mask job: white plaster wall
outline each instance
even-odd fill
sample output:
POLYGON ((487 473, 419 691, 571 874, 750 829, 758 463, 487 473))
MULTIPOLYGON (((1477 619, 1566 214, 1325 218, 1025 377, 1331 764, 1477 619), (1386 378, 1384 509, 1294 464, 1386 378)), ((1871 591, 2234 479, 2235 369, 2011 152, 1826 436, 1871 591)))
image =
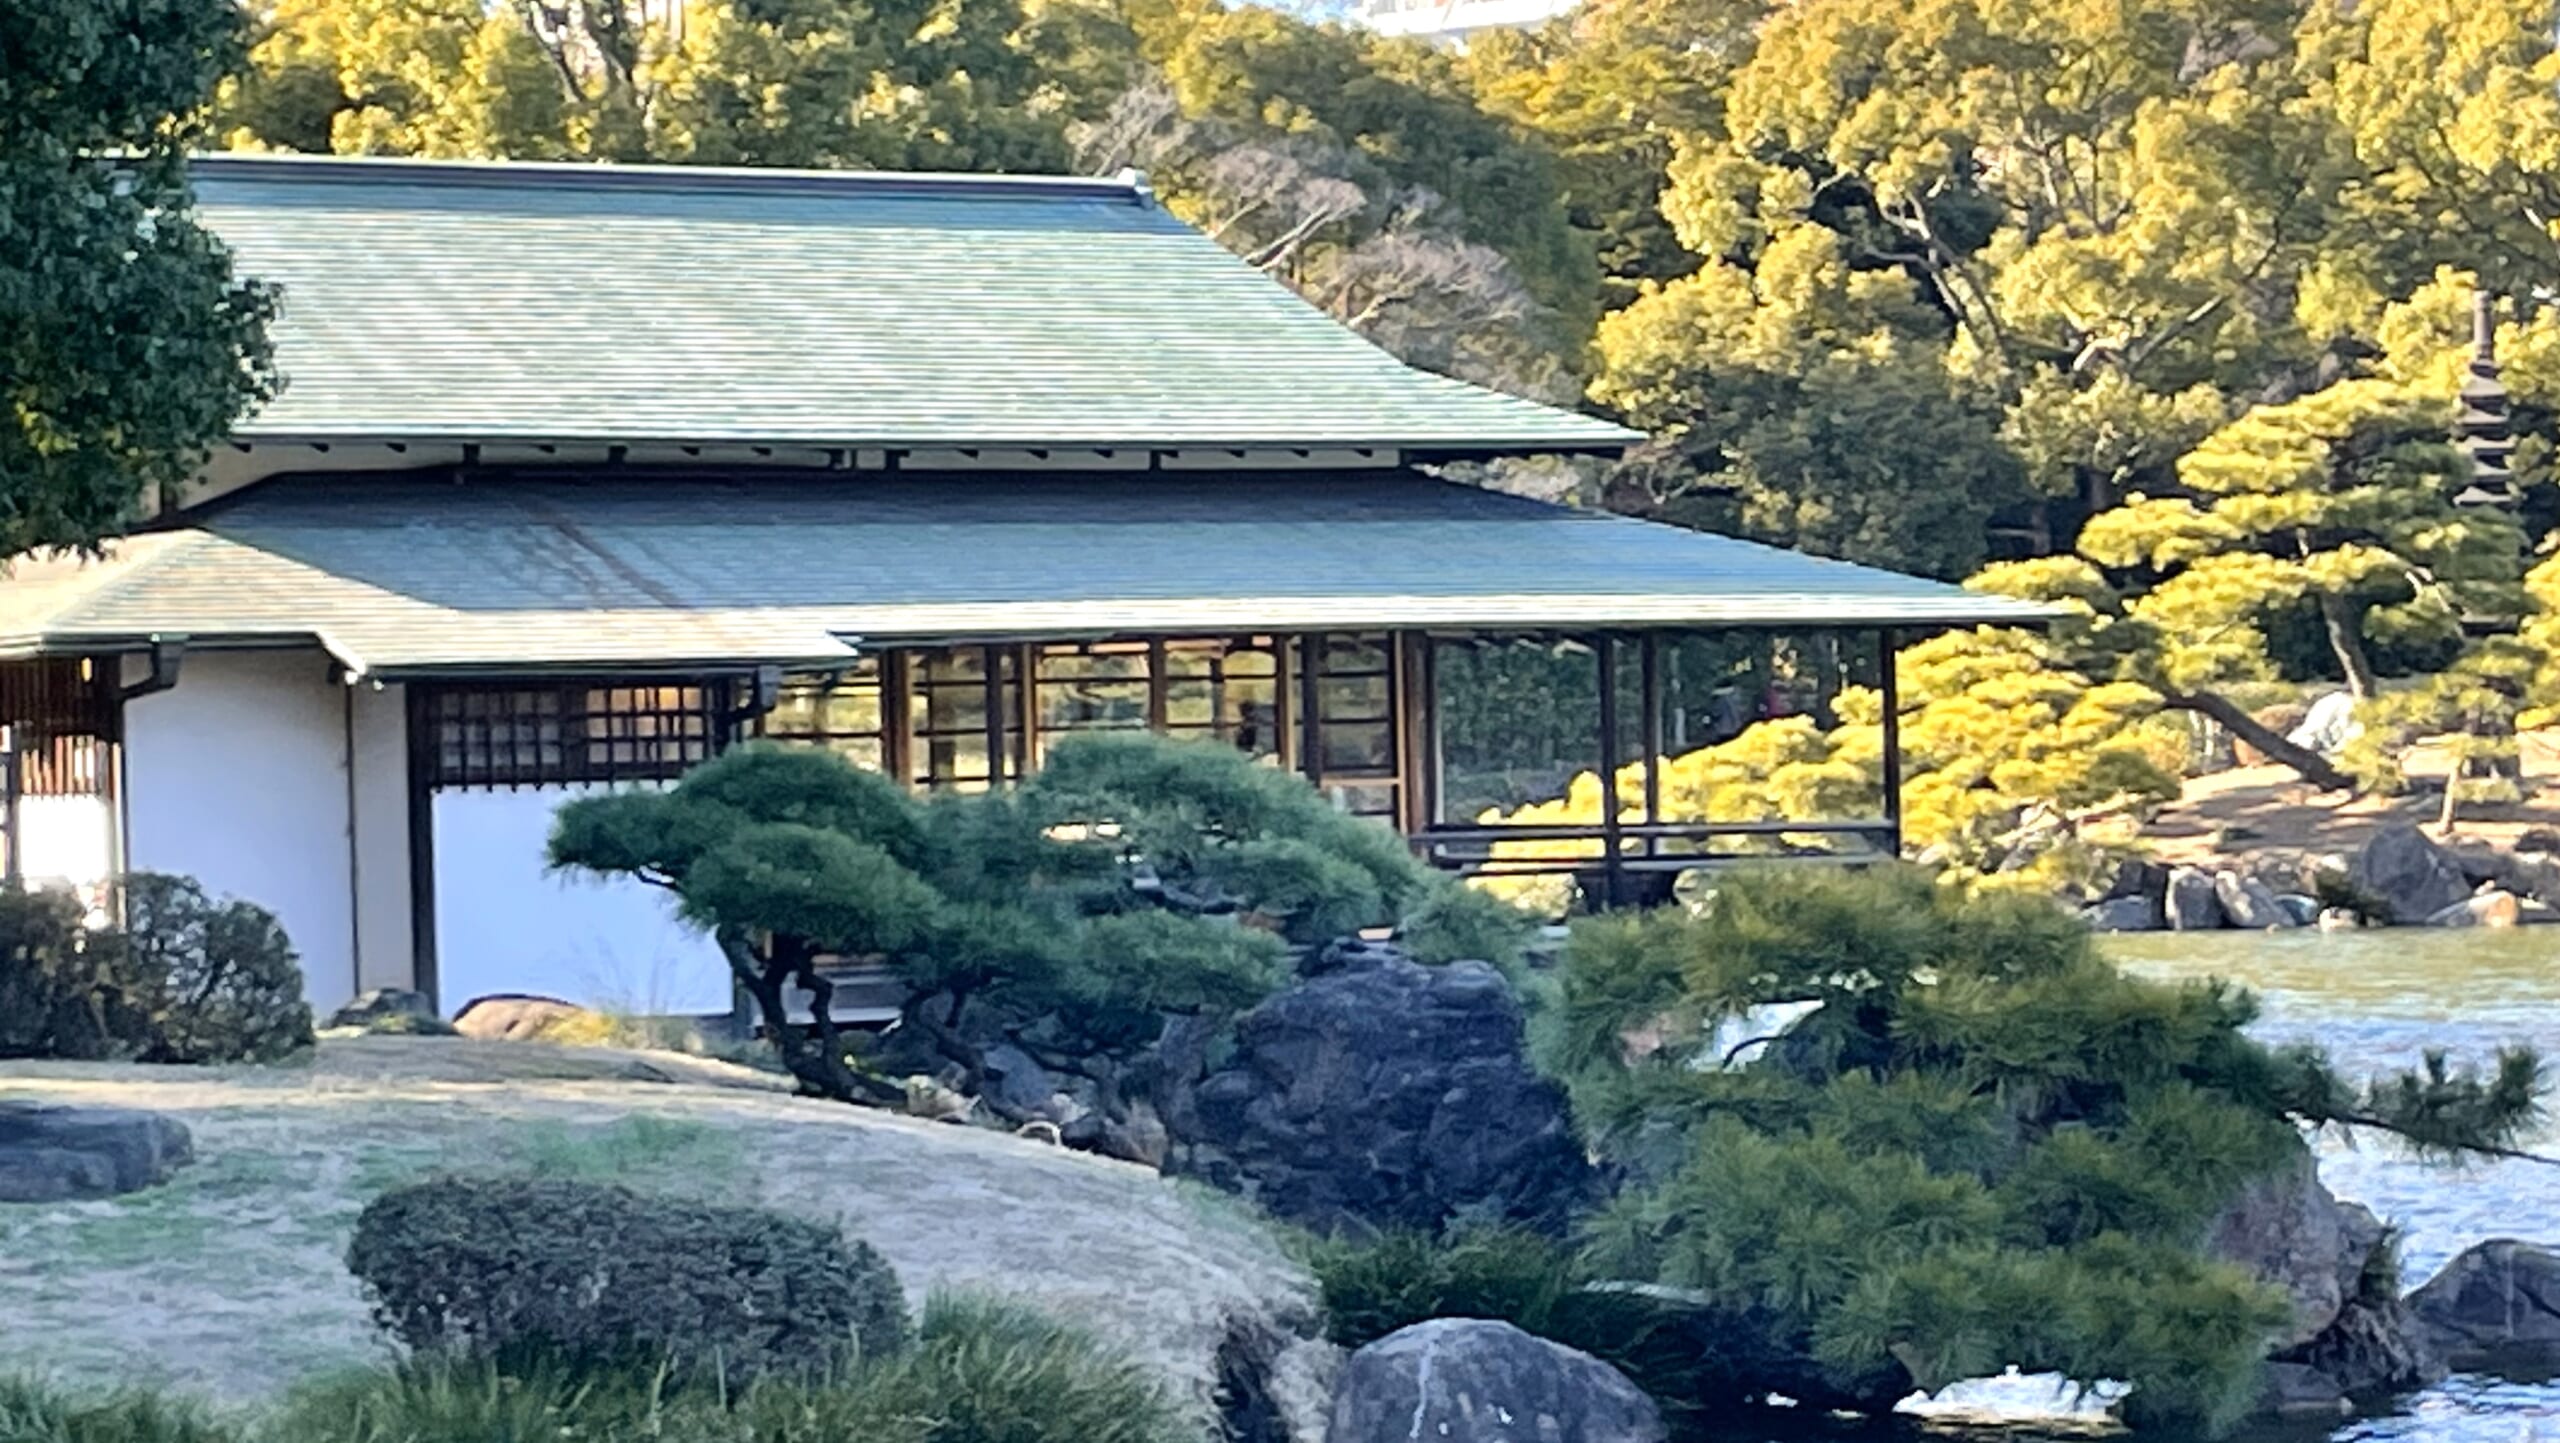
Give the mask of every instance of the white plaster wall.
POLYGON ((309 1001, 324 1016, 356 991, 345 735, 347 688, 331 678, 325 656, 317 652, 195 652, 186 656, 176 688, 133 700, 126 708, 127 849, 132 869, 191 875, 213 893, 253 901, 276 914, 301 956, 309 1001))
POLYGON ((362 989, 416 987, 411 919, 406 704, 402 688, 361 685, 352 691, 353 721, 354 816, 351 831, 358 864, 353 877, 357 966, 362 989))
POLYGON ((646 1015, 727 1013, 732 1003, 728 971, 713 941, 677 918, 671 899, 660 890, 628 879, 600 880, 545 875, 544 855, 554 810, 565 800, 601 787, 559 787, 516 791, 451 791, 434 798, 438 994, 449 1015, 477 996, 510 992, 539 994, 615 1011, 646 1015))
POLYGON ((24 851, 21 873, 30 887, 65 886, 85 890, 108 879, 115 870, 113 847, 114 810, 111 802, 104 798, 83 796, 27 796, 20 802, 20 822, 24 851))

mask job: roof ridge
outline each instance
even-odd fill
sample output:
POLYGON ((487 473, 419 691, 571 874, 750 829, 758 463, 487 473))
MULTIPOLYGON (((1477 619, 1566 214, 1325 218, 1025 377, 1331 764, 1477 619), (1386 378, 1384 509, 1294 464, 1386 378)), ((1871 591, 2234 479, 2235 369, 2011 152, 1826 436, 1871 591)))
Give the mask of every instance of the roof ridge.
POLYGON ((197 153, 189 158, 190 173, 199 181, 249 180, 314 185, 394 183, 456 189, 525 190, 653 191, 704 194, 724 193, 886 195, 1107 200, 1147 207, 1155 200, 1144 173, 1129 168, 1112 177, 919 171, 839 170, 544 161, 324 155, 292 152, 197 153))

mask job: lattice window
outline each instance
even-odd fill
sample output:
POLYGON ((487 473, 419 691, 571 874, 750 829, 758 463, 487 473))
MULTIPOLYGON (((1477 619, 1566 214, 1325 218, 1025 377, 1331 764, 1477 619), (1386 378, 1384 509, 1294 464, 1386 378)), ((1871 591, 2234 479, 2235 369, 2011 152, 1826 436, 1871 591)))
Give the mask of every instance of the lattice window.
POLYGON ((911 781, 922 786, 980 790, 994 781, 1018 778, 1023 747, 1020 648, 1008 646, 963 646, 906 653, 911 781))
POLYGON ((840 673, 795 675, 786 678, 772 710, 761 720, 760 733, 773 739, 823 746, 870 770, 886 770, 885 696, 879 660, 867 657, 840 673))
POLYGON ((626 685, 583 685, 424 687, 417 689, 418 730, 431 785, 450 788, 507 787, 673 779, 713 755, 721 746, 730 709, 729 687, 716 683, 642 683, 626 685))
POLYGON ((1397 736, 1396 677, 1391 637, 1386 633, 1326 635, 1321 646, 1316 681, 1318 755, 1314 769, 1320 787, 1347 811, 1392 820, 1398 811, 1400 769, 1397 736))
POLYGON ((1256 757, 1275 758, 1282 754, 1285 715, 1281 649, 1273 638, 1261 637, 1222 641, 1175 641, 1167 643, 1165 658, 1165 730, 1174 736, 1217 737, 1256 757))
POLYGON ((1145 642, 1084 645, 1049 645, 1037 649, 1035 683, 1036 722, 1042 754, 1055 738, 1081 731, 1146 730, 1155 708, 1152 648, 1145 642))
POLYGON ((106 796, 112 791, 117 712, 113 666, 82 658, 48 658, 0 664, 0 727, 17 758, 21 796, 106 796))

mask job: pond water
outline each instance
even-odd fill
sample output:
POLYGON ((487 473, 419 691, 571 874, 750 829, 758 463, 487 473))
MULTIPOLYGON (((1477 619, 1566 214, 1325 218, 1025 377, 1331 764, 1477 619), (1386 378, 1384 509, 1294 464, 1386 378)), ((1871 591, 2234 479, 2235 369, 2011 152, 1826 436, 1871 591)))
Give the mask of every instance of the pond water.
MULTIPOLYGON (((2221 975, 2252 987, 2264 998, 2265 1015, 2255 1030, 2267 1040, 2322 1043, 2350 1073, 2413 1065, 2428 1046, 2484 1062, 2501 1043, 2524 1041, 2560 1060, 2560 927, 2491 931, 2149 935, 2110 939, 2110 950, 2134 970, 2167 979, 2221 975)), ((2421 1165, 2378 1140, 2356 1146, 2341 1138, 2323 1145, 2322 1174, 2336 1193, 2368 1205, 2403 1233, 2404 1283, 2415 1287, 2463 1247, 2503 1235, 2560 1245, 2560 1170, 2514 1161, 2451 1169, 2421 1165)), ((2535 1385, 2461 1376, 2407 1400, 2396 1415, 2361 1418, 2325 1433, 2292 1431, 2265 1437, 2367 1443, 2560 1443, 2560 1379, 2535 1385)), ((2560 1152, 2560 1124, 2532 1145, 2540 1152, 2560 1152)))

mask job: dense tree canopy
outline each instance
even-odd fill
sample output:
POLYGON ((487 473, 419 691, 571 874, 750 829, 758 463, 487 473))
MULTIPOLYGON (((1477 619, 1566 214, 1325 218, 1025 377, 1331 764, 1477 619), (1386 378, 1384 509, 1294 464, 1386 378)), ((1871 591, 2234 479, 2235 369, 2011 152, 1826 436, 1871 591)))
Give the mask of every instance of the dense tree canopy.
POLYGON ((832 971, 849 963, 880 965, 899 989, 901 1027, 983 1093, 988 1048, 1004 1043, 1096 1085, 1106 1110, 1119 1106, 1120 1066, 1148 1050, 1171 1017, 1230 1014, 1254 1003, 1284 980, 1288 945, 1317 945, 1363 927, 1402 925, 1419 954, 1435 960, 1516 956, 1526 922, 1424 868, 1386 827, 1338 812, 1299 776, 1259 765, 1231 746, 1098 733, 1061 741, 1035 779, 1017 791, 918 799, 897 783, 823 750, 758 743, 730 750, 670 787, 574 799, 560 808, 548 850, 554 867, 660 885, 714 939, 803 1089, 841 1100, 894 1099, 897 1086, 867 1072, 831 1019, 832 971))
POLYGON ((2103 959, 2079 921, 2039 897, 1967 897, 1918 870, 1796 870, 1728 875, 1705 906, 1578 926, 1564 964, 1552 1062, 1568 1079, 1588 1138, 1631 1179, 1592 1230, 1599 1275, 1658 1282, 1695 1293, 1723 1318, 1715 1334, 1755 1402, 1772 1389, 1807 1403, 1881 1412, 1911 1392, 2014 1367, 2131 1383, 2128 1418, 2215 1432, 2252 1404, 2266 1335, 2286 1317, 2280 1294, 2201 1253, 2208 1222, 2251 1181, 2308 1164, 2300 1127, 2348 1127, 2381 1134, 2428 1154, 2510 1146, 2539 1123, 2543 1065, 2530 1050, 2506 1051, 2481 1073, 2447 1068, 2439 1057, 2410 1074, 2351 1080, 2314 1049, 2273 1050, 2245 1036, 2255 1000, 2218 982, 2171 987, 2125 976, 2103 959))
POLYGON ((158 488, 184 481, 200 455, 271 388, 263 330, 271 303, 263 290, 234 278, 227 252, 193 221, 182 156, 198 134, 192 120, 241 51, 243 19, 232 7, 179 0, 40 0, 12 8, 0 46, 0 383, 9 405, 0 422, 0 554, 93 544, 121 524, 158 488))

